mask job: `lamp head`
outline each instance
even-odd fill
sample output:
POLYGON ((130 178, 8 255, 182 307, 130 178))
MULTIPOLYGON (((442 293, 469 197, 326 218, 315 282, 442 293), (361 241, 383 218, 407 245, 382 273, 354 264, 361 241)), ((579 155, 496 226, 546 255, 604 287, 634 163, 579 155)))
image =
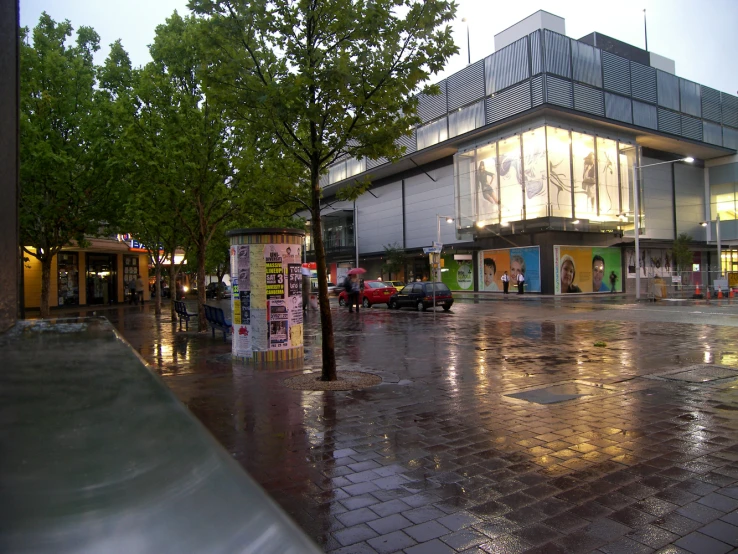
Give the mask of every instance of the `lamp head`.
POLYGON ((450 224, 453 223, 454 219, 451 217, 447 217, 446 219, 446 223, 450 224))
POLYGON ((578 219, 576 219, 572 221, 572 224, 576 225, 580 223, 580 220, 578 219))
POLYGON ((688 163, 692 163, 694 162, 694 158, 690 156, 683 158, 681 161, 688 163))

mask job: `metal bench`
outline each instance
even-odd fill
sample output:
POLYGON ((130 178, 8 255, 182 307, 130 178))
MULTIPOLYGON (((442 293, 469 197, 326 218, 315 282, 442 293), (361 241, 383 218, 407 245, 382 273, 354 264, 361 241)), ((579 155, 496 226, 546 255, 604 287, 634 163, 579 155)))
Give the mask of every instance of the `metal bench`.
POLYGON ((231 331, 231 322, 226 319, 223 310, 219 308, 207 305, 204 305, 206 319, 211 327, 212 329, 212 336, 215 337, 215 332, 216 328, 223 331, 224 342, 226 342, 227 333, 231 331))
POLYGON ((197 315, 197 314, 188 312, 185 303, 182 301, 178 301, 174 300, 175 311, 179 320, 179 329, 181 332, 181 324, 184 319, 186 325, 186 329, 188 332, 188 327, 189 319, 197 315))

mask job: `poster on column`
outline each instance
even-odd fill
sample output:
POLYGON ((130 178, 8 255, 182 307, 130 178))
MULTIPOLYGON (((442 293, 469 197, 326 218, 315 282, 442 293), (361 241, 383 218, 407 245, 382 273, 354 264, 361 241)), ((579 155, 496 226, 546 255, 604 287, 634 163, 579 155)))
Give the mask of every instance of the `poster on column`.
POLYGON ((554 294, 560 294, 590 292, 612 293, 622 291, 622 261, 621 250, 617 248, 597 247, 580 247, 555 245, 554 250, 554 294))
POLYGON ((250 309, 249 300, 251 282, 250 277, 251 270, 249 245, 237 245, 232 247, 232 257, 235 257, 235 264, 232 282, 233 314, 233 338, 235 345, 235 353, 239 356, 250 356, 252 351, 250 319, 248 315, 250 309), (246 318, 244 318, 244 300, 246 304, 246 318))
POLYGON ((285 300, 269 300, 267 303, 267 311, 269 326, 268 330, 269 336, 269 350, 281 349, 289 347, 289 314, 285 300))
POLYGON ((525 292, 541 292, 540 267, 540 251, 538 246, 488 250, 480 251, 478 263, 479 269, 478 281, 480 291, 503 291, 502 276, 507 270, 509 278, 511 292, 516 290, 517 277, 521 272, 525 278, 525 292))

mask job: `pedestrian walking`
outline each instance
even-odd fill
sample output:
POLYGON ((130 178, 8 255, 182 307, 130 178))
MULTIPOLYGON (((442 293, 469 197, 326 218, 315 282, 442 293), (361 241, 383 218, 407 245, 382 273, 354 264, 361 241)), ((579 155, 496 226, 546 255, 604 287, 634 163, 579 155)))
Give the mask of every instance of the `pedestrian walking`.
POLYGON ((142 279, 140 274, 138 274, 135 282, 135 286, 136 304, 140 298, 142 306, 144 303, 144 299, 143 295, 144 291, 144 283, 142 279))
POLYGON ((360 305, 360 283, 359 279, 357 275, 352 275, 350 282, 349 305, 349 312, 353 312, 353 308, 354 302, 356 305, 356 312, 359 313, 360 305))
POLYGON ((509 290, 509 286, 510 278, 507 271, 504 271, 503 276, 502 274, 501 278, 503 285, 503 293, 507 295, 509 290))
POLYGON ((523 272, 519 273, 517 278, 518 290, 518 294, 520 295, 524 294, 525 278, 523 272))
POLYGON ((616 282, 618 278, 617 274, 613 271, 612 271, 609 277, 611 288, 610 292, 613 293, 615 292, 616 282))

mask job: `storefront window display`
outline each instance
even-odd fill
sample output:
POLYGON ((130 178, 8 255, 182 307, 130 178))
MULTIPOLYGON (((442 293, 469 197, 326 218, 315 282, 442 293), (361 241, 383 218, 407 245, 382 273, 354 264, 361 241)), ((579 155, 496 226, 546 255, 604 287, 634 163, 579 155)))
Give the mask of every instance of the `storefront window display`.
POLYGON ((442 282, 452 290, 466 291, 473 290, 473 265, 472 254, 464 254, 460 255, 446 254, 441 257, 441 276, 442 282))
POLYGON ((572 132, 572 156, 574 201, 575 217, 591 219, 597 217, 597 199, 595 145, 595 141, 593 136, 572 132))
POLYGON ((557 217, 572 217, 571 160, 571 138, 568 130, 551 127, 547 127, 547 142, 549 178, 549 193, 551 204, 551 215, 557 217))
POLYGON ((548 191, 546 185, 547 176, 546 165, 546 135, 544 127, 523 134, 523 170, 526 220, 546 216, 548 204, 548 191))
POLYGON ((597 137, 597 172, 598 180, 599 216, 604 220, 612 220, 617 217, 617 214, 621 213, 618 182, 617 163, 617 143, 613 140, 601 138, 597 137))
POLYGON ((628 176, 635 160, 635 147, 615 140, 550 126, 544 126, 455 154, 455 180, 457 195, 457 223, 461 229, 481 222, 484 226, 547 217, 572 218, 619 224, 623 212, 628 212, 630 180, 628 176))
POLYGON ((79 284, 78 261, 78 253, 73 253, 63 252, 58 255, 58 306, 69 305, 79 305, 79 284))
POLYGON ((499 181, 497 171, 497 145, 493 144, 486 147, 478 149, 476 158, 475 169, 475 178, 476 188, 474 196, 476 203, 476 207, 477 221, 484 221, 497 222, 499 215, 499 197, 500 193, 499 188, 499 181))
POLYGON ((520 136, 513 136, 498 143, 498 172, 500 187, 500 201, 501 223, 523 220, 523 178, 521 168, 521 157, 520 136))

